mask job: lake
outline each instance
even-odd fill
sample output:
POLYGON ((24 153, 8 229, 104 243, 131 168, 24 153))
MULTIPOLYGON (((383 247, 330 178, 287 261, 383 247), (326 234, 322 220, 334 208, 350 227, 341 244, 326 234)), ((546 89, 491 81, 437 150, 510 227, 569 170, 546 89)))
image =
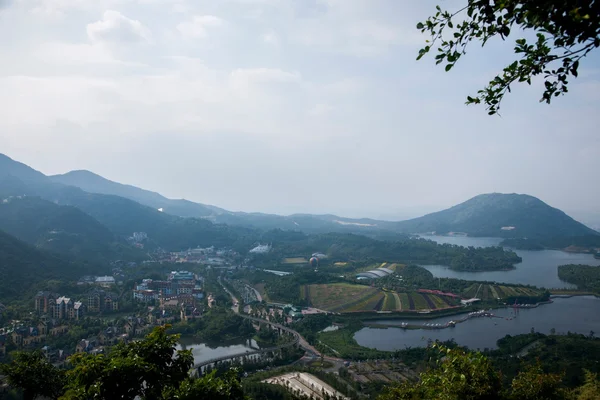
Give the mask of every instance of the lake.
MULTIPOLYGON (((455 278, 468 280, 491 281, 516 284, 525 284, 548 288, 573 288, 574 286, 559 279, 557 269, 558 265, 571 264, 582 264, 600 266, 600 260, 595 259, 592 254, 571 253, 555 250, 530 251, 526 250, 513 250, 524 260, 520 263, 515 265, 516 269, 508 271, 492 271, 474 272, 456 271, 440 265, 422 265, 437 277, 455 278)), ((446 243, 463 246, 483 247, 498 246, 502 240, 501 238, 483 238, 460 236, 441 236, 423 235, 420 237, 442 243, 446 243)))
POLYGON ((247 351, 252 351, 260 348, 255 340, 238 340, 220 344, 211 344, 203 343, 193 336, 182 335, 180 342, 177 346, 177 350, 192 350, 195 364, 219 357, 237 354, 247 351))
MULTIPOLYGON (((432 330, 425 329, 375 328, 364 328, 357 332, 354 337, 359 345, 367 347, 390 351, 410 347, 426 346, 428 339, 443 341, 453 339, 459 344, 474 349, 496 348, 496 341, 508 334, 513 335, 528 333, 533 328, 538 332, 547 334, 554 328, 558 334, 570 332, 588 334, 593 331, 600 335, 600 299, 593 296, 580 296, 568 298, 556 298, 552 304, 543 305, 533 309, 519 309, 516 314, 512 308, 493 309, 492 313, 504 318, 472 318, 451 328, 432 330), (504 319, 515 317, 511 320, 504 319)), ((448 316, 433 319, 423 320, 422 323, 437 323, 444 324, 451 320, 459 318, 458 316, 448 316)), ((420 321, 399 319, 376 322, 391 325, 400 325, 403 321, 416 325, 420 321)))

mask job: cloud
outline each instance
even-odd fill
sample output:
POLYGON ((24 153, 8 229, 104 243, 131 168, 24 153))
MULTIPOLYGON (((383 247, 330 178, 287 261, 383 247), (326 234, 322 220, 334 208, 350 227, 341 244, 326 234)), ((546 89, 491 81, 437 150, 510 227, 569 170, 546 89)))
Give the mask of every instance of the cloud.
MULTIPOLYGON (((482 191, 529 191, 560 207, 592 208, 600 203, 598 185, 580 185, 596 178, 592 172, 600 170, 598 127, 597 70, 598 58, 591 54, 567 95, 548 106, 538 104, 539 87, 516 87, 506 100, 504 118, 488 118, 481 108, 463 106, 465 96, 476 91, 513 56, 512 47, 496 42, 486 49, 473 48, 471 54, 447 75, 431 59, 415 62, 415 55, 425 38, 413 27, 435 11, 435 3, 391 0, 93 0, 6 0, 0 14, 0 37, 9 37, 0 46, 0 128, 3 151, 52 173, 83 167, 178 197, 202 200, 235 209, 277 211, 285 204, 286 212, 356 210, 398 211, 415 204, 448 205, 482 191), (199 186, 182 184, 172 176, 207 177, 206 170, 216 171, 199 186), (547 186, 548 176, 570 187, 547 186), (321 195, 316 201, 310 187, 319 187, 321 195), (261 176, 259 184, 250 176, 261 176)), ((460 1, 448 0, 450 9, 460 1)))
POLYGON ((275 83, 298 82, 301 78, 299 73, 284 71, 280 69, 268 68, 255 68, 253 69, 235 69, 231 74, 232 80, 237 82, 254 83, 275 83))
POLYGON ((262 37, 263 42, 264 42, 271 45, 277 46, 279 45, 281 41, 279 37, 276 33, 271 31, 263 34, 262 37))
POLYGON ((123 42, 127 43, 142 42, 147 42, 150 38, 150 32, 148 28, 143 25, 140 21, 131 19, 116 11, 110 10, 105 11, 101 20, 88 24, 86 29, 89 39, 93 42, 123 42))
POLYGON ((203 38, 207 36, 209 29, 222 26, 224 22, 221 18, 211 15, 194 16, 192 20, 183 22, 177 25, 177 29, 181 34, 183 36, 187 38, 203 38))

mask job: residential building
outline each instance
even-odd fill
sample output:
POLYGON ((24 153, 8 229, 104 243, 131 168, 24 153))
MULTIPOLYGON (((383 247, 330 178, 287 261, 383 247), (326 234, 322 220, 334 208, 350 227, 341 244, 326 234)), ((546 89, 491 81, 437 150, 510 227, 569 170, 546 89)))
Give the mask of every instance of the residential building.
POLYGON ((71 310, 70 319, 80 320, 84 317, 85 313, 86 305, 82 302, 75 302, 72 309, 71 310))
POLYGON ((73 301, 69 298, 62 296, 56 299, 56 304, 54 308, 53 317, 56 319, 69 319, 72 314, 73 305, 73 301))
POLYGON ((47 291, 41 291, 36 294, 34 299, 35 305, 35 310, 40 314, 46 313, 51 314, 53 313, 54 306, 58 297, 58 295, 54 293, 47 291))
POLYGON ((112 311, 117 311, 119 308, 118 296, 113 293, 108 292, 99 289, 95 289, 88 293, 87 300, 87 311, 91 312, 112 311))

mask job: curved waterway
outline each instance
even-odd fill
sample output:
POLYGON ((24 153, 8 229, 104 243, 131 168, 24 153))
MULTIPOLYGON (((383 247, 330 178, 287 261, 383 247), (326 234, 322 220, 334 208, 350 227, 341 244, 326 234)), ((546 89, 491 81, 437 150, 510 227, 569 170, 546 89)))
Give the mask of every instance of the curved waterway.
MULTIPOLYGON (((496 348, 497 340, 509 334, 513 336, 530 332, 533 327, 536 332, 549 333, 554 328, 557 333, 565 333, 569 332, 587 334, 593 331, 600 335, 600 299, 593 296, 579 296, 568 298, 555 298, 551 304, 542 305, 536 308, 515 310, 511 308, 493 309, 491 313, 502 318, 492 318, 486 317, 472 318, 458 324, 454 328, 436 329, 368 328, 364 328, 357 332, 354 337, 359 345, 376 349, 390 351, 412 347, 426 346, 429 339, 444 341, 453 339, 459 344, 474 349, 496 348)), ((438 324, 443 325, 452 320, 456 320, 465 315, 442 317, 419 321, 414 319, 377 321, 377 323, 388 325, 415 324, 438 324)))
MULTIPOLYGON (((454 278, 468 280, 489 281, 502 283, 525 284, 548 288, 571 288, 575 286, 559 279, 557 269, 558 265, 573 264, 582 264, 596 266, 600 266, 600 260, 594 258, 592 254, 571 253, 555 250, 530 251, 526 250, 513 250, 523 259, 521 263, 515 265, 516 269, 507 271, 490 271, 474 272, 456 271, 441 265, 422 265, 436 277, 454 278)), ((462 246, 485 247, 498 246, 503 239, 499 238, 486 238, 455 236, 443 236, 423 235, 420 237, 442 243, 447 243, 462 246)))
POLYGON ((260 348, 255 340, 238 340, 225 343, 214 344, 212 343, 207 344, 200 341, 192 336, 182 335, 179 343, 176 347, 177 350, 191 350, 194 358, 194 363, 197 364, 212 359, 230 355, 238 354, 247 351, 252 351, 260 348))

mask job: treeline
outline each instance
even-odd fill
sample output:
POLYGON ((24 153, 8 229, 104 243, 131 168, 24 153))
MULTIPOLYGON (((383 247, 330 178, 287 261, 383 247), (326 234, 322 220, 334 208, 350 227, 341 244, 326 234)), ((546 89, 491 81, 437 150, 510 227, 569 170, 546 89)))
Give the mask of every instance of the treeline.
MULTIPOLYGON (((295 397, 262 384, 262 379, 293 371, 308 371, 347 396, 357 398, 356 386, 342 381, 349 376, 342 370, 339 377, 312 369, 297 368, 259 373, 242 383, 240 370, 230 369, 218 377, 215 372, 195 379, 188 374, 194 362, 191 351, 185 350, 176 351, 177 335, 168 335, 164 327, 159 327, 142 340, 117 345, 104 355, 77 354, 70 357, 70 370, 61 369, 50 364, 42 353, 17 353, 11 363, 0 366, 0 371, 12 388, 21 391, 23 399, 47 398, 76 399, 201 399, 205 398, 219 400, 278 399, 287 400, 295 397)), ((545 336, 536 335, 530 338, 515 337, 519 345, 540 342, 540 346, 532 347, 523 358, 514 357, 513 348, 508 345, 513 339, 509 337, 503 341, 503 347, 494 353, 471 352, 456 346, 436 343, 427 348, 419 349, 419 360, 426 360, 425 370, 418 381, 407 381, 390 384, 378 400, 441 399, 506 400, 588 400, 600 398, 600 381, 597 376, 600 340, 581 335, 545 336), (510 376, 504 372, 514 367, 514 373, 510 376)), ((394 353, 389 353, 404 360, 410 349, 394 353)), ((300 354, 289 354, 294 357, 300 354)))
POLYGON ((600 235, 595 235, 574 236, 564 236, 548 238, 514 238, 506 239, 501 242, 501 245, 521 250, 532 250, 555 249, 564 249, 572 246, 587 249, 600 248, 600 235))
POLYGON ((501 247, 487 247, 483 248, 465 247, 448 244, 439 244, 433 241, 424 239, 378 240, 364 236, 351 234, 332 233, 315 235, 307 235, 297 232, 292 234, 275 231, 269 233, 269 238, 272 239, 273 249, 269 254, 260 256, 257 260, 271 264, 291 255, 308 255, 318 252, 325 253, 328 257, 324 262, 346 261, 371 262, 396 262, 422 264, 438 264, 447 265, 455 269, 476 271, 487 270, 499 270, 513 268, 514 264, 521 262, 521 258, 513 252, 505 250, 501 247), (281 237, 277 240, 277 233, 282 233, 281 237))
POLYGON ((524 367, 539 365, 545 373, 562 374, 562 383, 565 387, 574 388, 585 383, 585 370, 594 373, 600 373, 600 338, 595 338, 595 331, 587 335, 570 333, 563 335, 533 333, 514 336, 508 335, 498 341, 498 348, 487 353, 496 368, 501 371, 506 383, 515 378, 524 367), (530 346, 526 351, 522 350, 530 346))
POLYGON ((580 289, 594 291, 592 292, 600 293, 600 267, 596 266, 570 264, 568 265, 562 265, 558 267, 558 275, 561 280, 574 284, 580 289))
POLYGON ((54 254, 38 250, 12 236, 0 231, 0 301, 8 305, 8 302, 25 299, 31 299, 37 289, 44 286, 48 281, 64 281, 74 280, 93 271, 100 272, 97 266, 74 261, 54 254))
POLYGON ((202 317, 191 321, 173 324, 172 331, 176 333, 193 335, 199 339, 208 342, 218 342, 242 338, 251 338, 256 332, 250 321, 242 318, 226 308, 218 307, 213 307, 206 312, 202 317))

